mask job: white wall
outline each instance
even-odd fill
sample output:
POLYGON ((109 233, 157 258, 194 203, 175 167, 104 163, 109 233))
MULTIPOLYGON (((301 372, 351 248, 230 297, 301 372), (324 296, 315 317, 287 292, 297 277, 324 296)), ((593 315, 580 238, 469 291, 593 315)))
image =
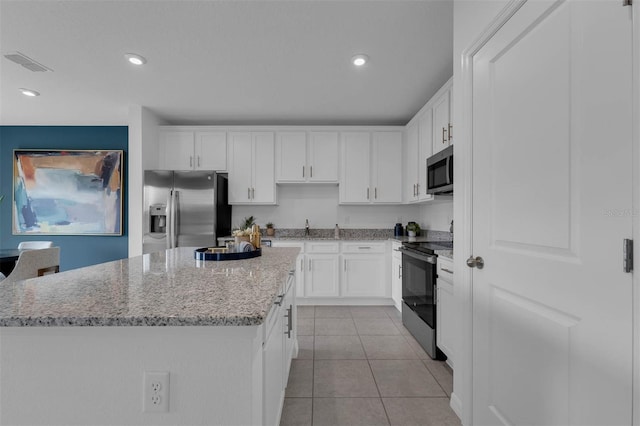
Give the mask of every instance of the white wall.
POLYGON ((365 205, 347 206, 338 204, 338 185, 278 185, 277 190, 278 206, 255 206, 233 205, 232 226, 239 224, 243 218, 252 215, 256 218, 256 222, 261 226, 270 221, 274 223, 276 228, 303 228, 305 224, 305 219, 309 219, 310 227, 315 229, 326 228, 333 228, 336 223, 342 228, 385 228, 392 229, 397 222, 405 224, 409 221, 419 221, 420 211, 419 205, 365 205))
POLYGON ((143 199, 143 171, 147 169, 154 169, 158 163, 158 151, 157 147, 158 135, 158 125, 163 124, 159 118, 146 108, 139 105, 131 105, 129 109, 128 148, 127 156, 128 162, 127 174, 128 182, 127 188, 128 192, 128 253, 129 257, 142 255, 143 199))
POLYGON ((453 200, 449 201, 435 201, 425 204, 420 207, 419 221, 418 221, 422 229, 442 231, 449 231, 451 222, 453 218, 453 200))

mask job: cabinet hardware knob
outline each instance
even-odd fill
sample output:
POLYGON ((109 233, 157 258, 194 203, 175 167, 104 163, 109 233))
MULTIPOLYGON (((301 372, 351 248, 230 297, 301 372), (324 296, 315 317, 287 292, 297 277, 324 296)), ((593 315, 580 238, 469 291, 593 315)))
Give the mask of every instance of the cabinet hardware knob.
POLYGON ((484 261, 482 257, 479 256, 474 258, 475 257, 471 256, 467 259, 466 263, 468 267, 472 268, 483 269, 484 265, 484 261))

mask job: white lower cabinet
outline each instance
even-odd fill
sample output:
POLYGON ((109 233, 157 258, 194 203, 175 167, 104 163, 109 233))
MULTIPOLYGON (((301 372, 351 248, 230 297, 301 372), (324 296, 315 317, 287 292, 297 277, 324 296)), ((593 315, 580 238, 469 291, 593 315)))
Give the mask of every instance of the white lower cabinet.
POLYGON ((351 242, 342 244, 342 259, 341 296, 348 297, 388 297, 390 292, 389 286, 387 286, 386 261, 385 251, 386 243, 376 243, 351 242))
POLYGON ((399 249, 403 244, 397 241, 392 241, 391 246, 392 253, 391 260, 391 296, 395 306, 399 310, 401 310, 402 296, 402 255, 399 249))
POLYGON ((455 320, 453 266, 453 262, 440 256, 437 261, 437 275, 438 273, 437 284, 436 339, 436 343, 439 348, 448 357, 447 362, 453 369, 454 358, 453 341, 454 332, 453 325, 455 320))
POLYGON ((275 425, 279 424, 284 401, 285 390, 288 380, 292 358, 295 356, 296 340, 295 326, 297 312, 295 300, 295 275, 290 275, 281 292, 278 296, 264 323, 265 329, 265 338, 263 348, 263 425, 275 425))
POLYGON ((305 297, 339 297, 339 293, 338 254, 318 254, 308 253, 306 256, 307 269, 305 275, 305 297))

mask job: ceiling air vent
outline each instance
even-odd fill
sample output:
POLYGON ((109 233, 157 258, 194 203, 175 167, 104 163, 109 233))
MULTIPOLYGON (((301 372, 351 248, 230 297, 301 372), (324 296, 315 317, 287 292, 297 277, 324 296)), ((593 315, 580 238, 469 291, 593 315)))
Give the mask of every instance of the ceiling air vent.
POLYGON ((52 71, 52 70, 41 64, 35 61, 23 54, 19 52, 15 52, 8 54, 4 55, 4 57, 18 64, 19 64, 33 72, 41 72, 52 71))

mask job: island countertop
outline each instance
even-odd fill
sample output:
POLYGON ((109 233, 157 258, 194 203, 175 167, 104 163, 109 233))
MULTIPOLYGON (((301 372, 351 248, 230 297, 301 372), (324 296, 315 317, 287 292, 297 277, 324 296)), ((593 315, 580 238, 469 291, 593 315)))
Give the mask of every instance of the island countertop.
POLYGON ((244 326, 259 325, 264 321, 299 252, 299 248, 264 248, 262 256, 250 259, 233 261, 203 261, 194 259, 194 247, 183 247, 86 267, 0 286, 0 327, 43 326, 244 326))

